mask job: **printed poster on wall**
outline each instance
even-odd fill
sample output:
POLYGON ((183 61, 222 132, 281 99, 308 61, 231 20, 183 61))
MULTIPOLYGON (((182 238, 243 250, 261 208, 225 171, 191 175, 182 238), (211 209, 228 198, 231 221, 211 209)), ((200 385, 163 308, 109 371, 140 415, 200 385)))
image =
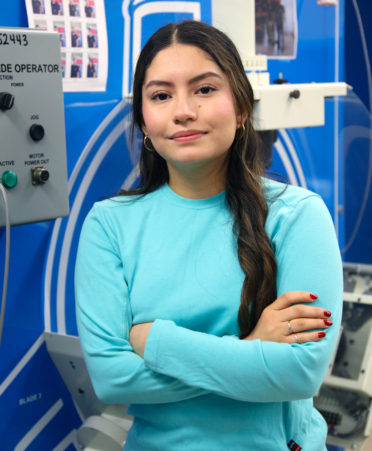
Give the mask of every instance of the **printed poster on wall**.
POLYGON ((338 0, 317 0, 317 4, 319 5, 332 6, 337 6, 338 4, 338 0))
POLYGON ((108 44, 104 0, 26 0, 26 5, 29 27, 41 30, 53 31, 59 34, 60 38, 63 85, 64 92, 94 91, 105 91, 108 77, 108 44))
POLYGON ((296 4, 296 0, 256 0, 255 4, 256 42, 256 54, 260 54, 267 55, 268 59, 295 59, 297 52, 298 30, 296 4))

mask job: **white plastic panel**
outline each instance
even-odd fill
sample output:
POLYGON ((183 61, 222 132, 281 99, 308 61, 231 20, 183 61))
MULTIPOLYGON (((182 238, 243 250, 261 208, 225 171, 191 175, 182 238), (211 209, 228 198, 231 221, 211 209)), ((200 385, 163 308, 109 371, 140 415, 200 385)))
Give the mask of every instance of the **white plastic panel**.
POLYGON ((264 86, 255 86, 254 89, 255 102, 254 107, 254 126, 256 130, 269 130, 287 128, 294 128, 324 125, 325 120, 324 115, 324 98, 339 95, 346 95, 347 87, 346 83, 312 83, 310 84, 287 84, 264 86))

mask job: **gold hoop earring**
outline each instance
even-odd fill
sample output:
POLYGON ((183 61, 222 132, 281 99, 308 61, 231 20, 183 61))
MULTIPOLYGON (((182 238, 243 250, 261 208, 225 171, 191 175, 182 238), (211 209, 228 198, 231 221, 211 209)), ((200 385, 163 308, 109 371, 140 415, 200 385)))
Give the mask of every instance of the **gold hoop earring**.
POLYGON ((245 131, 245 126, 243 122, 242 126, 243 132, 240 137, 236 137, 235 139, 242 139, 244 137, 245 131))
POLYGON ((146 140, 149 136, 150 135, 145 135, 144 138, 143 142, 146 149, 152 152, 154 151, 154 149, 150 149, 150 148, 146 146, 146 140))

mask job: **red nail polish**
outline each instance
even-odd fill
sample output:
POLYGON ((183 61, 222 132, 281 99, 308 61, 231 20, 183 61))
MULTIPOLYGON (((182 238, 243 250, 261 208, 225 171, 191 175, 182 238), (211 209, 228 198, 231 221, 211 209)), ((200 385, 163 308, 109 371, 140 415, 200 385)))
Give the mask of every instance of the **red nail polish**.
POLYGON ((311 293, 310 296, 311 299, 318 299, 318 296, 314 294, 311 293))
POLYGON ((319 338, 324 338, 326 335, 326 333, 324 332, 319 332, 318 335, 319 338))
POLYGON ((332 315, 330 311, 326 311, 325 309, 324 314, 324 316, 329 317, 332 315))
POLYGON ((330 326, 333 324, 333 321, 329 320, 324 320, 325 325, 330 326))

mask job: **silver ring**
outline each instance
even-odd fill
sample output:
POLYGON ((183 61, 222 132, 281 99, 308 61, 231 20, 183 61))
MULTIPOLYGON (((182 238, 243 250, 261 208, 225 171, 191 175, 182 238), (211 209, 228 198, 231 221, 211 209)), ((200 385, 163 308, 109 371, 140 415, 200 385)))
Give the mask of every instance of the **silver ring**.
POLYGON ((291 328, 290 321, 286 322, 288 323, 288 327, 290 335, 291 334, 293 334, 293 332, 291 328))
POLYGON ((295 336, 296 342, 299 346, 300 344, 300 343, 296 334, 292 334, 295 336))

